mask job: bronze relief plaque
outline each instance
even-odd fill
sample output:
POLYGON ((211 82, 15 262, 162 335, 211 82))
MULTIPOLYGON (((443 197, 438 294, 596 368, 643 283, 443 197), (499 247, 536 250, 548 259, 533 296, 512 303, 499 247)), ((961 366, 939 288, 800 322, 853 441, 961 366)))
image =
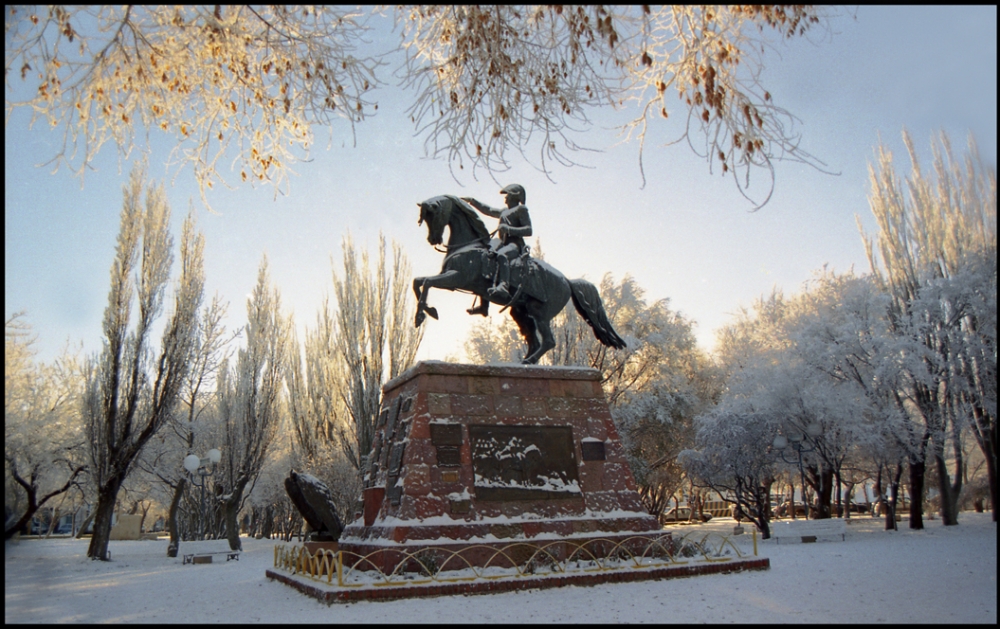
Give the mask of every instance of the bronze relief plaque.
POLYGON ((436 453, 437 465, 440 467, 457 467, 461 465, 461 452, 458 446, 438 446, 436 449, 436 453))
POLYGON ((431 423, 430 427, 431 441, 434 446, 461 446, 463 441, 462 436, 462 424, 453 424, 431 423))
POLYGON ((582 494, 580 489, 571 427, 482 425, 469 425, 469 433, 473 464, 475 493, 478 499, 486 501, 501 501, 580 498, 582 494))

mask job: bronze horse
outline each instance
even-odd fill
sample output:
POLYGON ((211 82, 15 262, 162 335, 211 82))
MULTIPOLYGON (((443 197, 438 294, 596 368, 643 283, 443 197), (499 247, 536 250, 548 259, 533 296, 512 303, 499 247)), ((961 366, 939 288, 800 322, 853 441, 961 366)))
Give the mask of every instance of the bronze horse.
POLYGON ((534 364, 556 345, 550 322, 565 306, 571 298, 578 312, 592 328, 596 337, 602 344, 619 349, 625 348, 625 342, 614 330, 606 314, 597 288, 585 279, 567 280, 559 271, 540 260, 533 260, 537 275, 533 280, 539 291, 516 290, 511 303, 490 300, 487 290, 492 286, 491 262, 488 256, 490 235, 474 209, 458 197, 444 195, 433 197, 421 203, 419 224, 427 223, 429 243, 433 246, 442 245, 445 225, 450 232, 441 273, 434 276, 418 277, 413 280, 413 288, 417 298, 416 326, 421 325, 427 315, 438 318, 436 309, 427 305, 427 293, 430 288, 467 292, 477 295, 479 299, 510 307, 510 313, 527 345, 527 352, 521 363, 534 364))

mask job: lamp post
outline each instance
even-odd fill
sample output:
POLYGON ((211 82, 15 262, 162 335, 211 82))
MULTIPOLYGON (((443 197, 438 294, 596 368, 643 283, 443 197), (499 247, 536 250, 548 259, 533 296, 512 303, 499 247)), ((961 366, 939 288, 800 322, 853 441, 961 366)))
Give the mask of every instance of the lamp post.
POLYGON ((201 488, 201 502, 200 509, 199 538, 204 539, 205 517, 204 501, 205 499, 205 478, 212 475, 215 471, 215 467, 221 460, 221 452, 214 448, 209 450, 206 457, 202 458, 195 454, 190 454, 183 459, 183 464, 188 473, 193 485, 201 488), (201 482, 200 484, 195 481, 195 473, 201 477, 201 482))
MULTIPOLYGON (((797 426, 793 425, 781 431, 774 439, 773 445, 785 462, 790 464, 796 463, 799 469, 802 491, 802 499, 806 509, 806 517, 809 517, 809 504, 805 497, 805 479, 803 461, 803 454, 815 451, 815 440, 822 435, 822 427, 817 421, 806 426, 804 433, 797 426), (785 454, 790 449, 796 453, 796 460, 789 460, 785 454), (813 442, 812 446, 807 445, 804 439, 807 435, 813 442), (788 433, 786 437, 784 432, 788 433)), ((794 509, 794 490, 792 500, 792 517, 795 518, 794 509)))

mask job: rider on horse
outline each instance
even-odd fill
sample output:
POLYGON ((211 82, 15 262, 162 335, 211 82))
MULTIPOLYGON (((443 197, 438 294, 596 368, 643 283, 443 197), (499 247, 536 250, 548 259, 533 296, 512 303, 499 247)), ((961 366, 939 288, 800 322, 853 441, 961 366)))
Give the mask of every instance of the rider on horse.
MULTIPOLYGON (((533 235, 528 209, 525 205, 526 195, 524 188, 518 184, 512 184, 503 188, 500 193, 505 195, 506 209, 498 209, 492 208, 470 197, 461 197, 482 214, 499 219, 499 244, 489 252, 491 256, 495 255, 498 263, 494 285, 488 292, 490 297, 503 301, 510 302, 513 297, 509 286, 511 261, 525 253, 527 248, 523 238, 533 235)), ((489 302, 483 299, 480 307, 468 310, 469 314, 487 314, 489 302)))
MULTIPOLYGON (((509 268, 510 259, 505 251, 503 256, 494 256, 507 267, 503 280, 518 283, 512 300, 496 300, 508 308, 527 346, 522 364, 534 364, 556 345, 551 322, 571 300, 578 314, 586 321, 601 344, 618 349, 625 349, 628 345, 615 331, 605 311, 598 287, 583 279, 569 280, 555 268, 543 263, 532 263, 530 272, 518 273, 520 264, 509 268)), ((427 316, 438 319, 437 310, 426 303, 430 288, 473 293, 483 302, 489 303, 494 286, 487 252, 490 235, 476 211, 487 213, 481 204, 465 201, 450 195, 438 195, 417 204, 420 208, 419 224, 427 223, 427 242, 434 246, 442 244, 444 231, 448 230, 446 253, 439 275, 413 278, 413 290, 418 302, 414 322, 419 327, 427 316)), ((523 188, 510 186, 503 191, 507 196, 508 211, 491 210, 505 218, 500 227, 506 245, 516 253, 525 235, 530 235, 530 225, 523 203, 523 188)))

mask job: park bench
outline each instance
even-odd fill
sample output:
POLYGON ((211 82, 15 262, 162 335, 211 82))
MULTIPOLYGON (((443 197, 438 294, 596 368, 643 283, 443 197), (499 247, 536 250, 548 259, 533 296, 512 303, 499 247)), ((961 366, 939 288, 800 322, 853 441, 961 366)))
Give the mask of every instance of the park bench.
POLYGON ((772 536, 778 544, 783 543, 808 543, 820 541, 846 541, 846 524, 844 520, 839 518, 830 519, 810 520, 798 520, 772 523, 771 528, 772 536))
POLYGON ((230 560, 239 560, 240 551, 219 551, 215 552, 200 552, 185 554, 183 556, 182 564, 197 563, 212 563, 212 557, 218 555, 225 555, 227 562, 230 560))

